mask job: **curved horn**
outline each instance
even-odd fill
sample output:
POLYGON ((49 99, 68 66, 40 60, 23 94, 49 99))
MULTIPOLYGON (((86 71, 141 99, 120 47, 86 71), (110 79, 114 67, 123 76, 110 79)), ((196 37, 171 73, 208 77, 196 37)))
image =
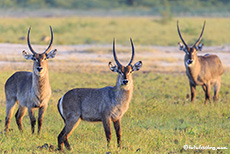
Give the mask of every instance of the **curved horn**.
POLYGON ((29 39, 31 27, 30 27, 28 31, 27 40, 28 46, 32 53, 35 54, 37 53, 33 50, 33 49, 30 43, 30 39, 29 39))
POLYGON ((201 41, 204 30, 206 22, 205 20, 204 22, 201 34, 200 35, 200 36, 196 42, 193 46, 197 46, 200 42, 201 41))
POLYGON ((181 33, 180 32, 179 25, 179 21, 177 19, 177 27, 178 33, 180 37, 181 41, 182 41, 186 48, 188 48, 188 45, 187 45, 182 37, 181 33))
POLYGON ((118 67, 122 66, 118 60, 116 55, 115 48, 115 39, 114 37, 113 44, 113 53, 114 59, 115 61, 118 66, 118 67))
POLYGON ((130 61, 128 65, 132 65, 131 64, 133 61, 135 53, 134 51, 134 47, 133 42, 131 37, 130 40, 132 48, 132 56, 130 61))
POLYGON ((50 25, 51 37, 50 43, 48 47, 43 53, 48 53, 51 49, 53 42, 53 31, 51 26, 50 25))

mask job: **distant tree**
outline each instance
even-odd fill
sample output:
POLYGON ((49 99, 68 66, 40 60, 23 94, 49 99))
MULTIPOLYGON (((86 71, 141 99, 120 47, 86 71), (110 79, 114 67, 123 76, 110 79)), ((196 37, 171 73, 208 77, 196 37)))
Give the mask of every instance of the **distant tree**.
POLYGON ((111 1, 107 0, 0 0, 0 8, 30 8, 35 9, 50 8, 73 9, 79 9, 83 10, 90 9, 114 9, 118 8, 121 9, 125 9, 129 7, 141 9, 147 10, 145 9, 152 10, 153 15, 161 15, 163 20, 170 20, 172 13, 177 14, 181 14, 202 15, 202 13, 206 14, 213 13, 220 13, 220 12, 224 13, 229 14, 230 8, 230 0, 115 0, 111 1))
POLYGON ((134 0, 127 0, 127 4, 131 6, 133 6, 134 2, 134 0))
POLYGON ((165 24, 172 19, 172 15, 170 5, 168 1, 169 0, 163 0, 162 4, 163 6, 162 5, 161 16, 162 17, 161 20, 162 24, 165 24))
POLYGON ((1 0, 0 4, 1 6, 1 8, 7 8, 15 6, 17 3, 17 1, 15 0, 1 0))

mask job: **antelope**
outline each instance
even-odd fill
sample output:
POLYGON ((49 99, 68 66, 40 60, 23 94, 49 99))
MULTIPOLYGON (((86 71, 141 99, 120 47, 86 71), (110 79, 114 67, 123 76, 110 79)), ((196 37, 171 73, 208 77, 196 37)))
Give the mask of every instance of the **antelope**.
POLYGON ((48 69, 47 59, 51 59, 55 57, 57 49, 50 51, 53 43, 53 33, 52 28, 50 25, 51 36, 51 40, 49 45, 47 49, 43 53, 39 53, 35 52, 30 43, 30 33, 31 27, 29 28, 28 33, 27 40, 28 46, 32 54, 28 54, 24 49, 22 52, 24 58, 28 60, 33 60, 33 72, 20 71, 15 73, 6 81, 5 86, 6 108, 5 128, 5 132, 8 133, 9 131, 9 127, 16 102, 19 106, 19 107, 15 115, 16 120, 19 130, 23 131, 22 120, 28 108, 31 125, 32 135, 34 132, 34 128, 36 121, 34 114, 34 109, 37 108, 39 109, 38 118, 38 134, 40 133, 44 114, 48 106, 48 102, 51 95, 51 87, 49 82, 49 78, 48 69))
POLYGON ((63 129, 60 133, 58 137, 58 150, 63 150, 63 143, 67 149, 71 150, 68 138, 73 130, 77 127, 81 120, 92 122, 102 122, 107 141, 107 146, 108 148, 111 138, 111 121, 113 122, 116 133, 118 148, 121 144, 121 119, 124 114, 129 108, 129 104, 131 100, 133 92, 133 84, 132 73, 139 70, 142 65, 141 60, 133 65, 132 64, 134 57, 134 46, 131 38, 130 38, 132 49, 132 56, 127 66, 123 66, 119 61, 116 55, 115 48, 115 38, 113 41, 113 53, 114 59, 117 65, 112 64, 112 62, 109 62, 108 65, 111 71, 118 73, 116 84, 114 87, 109 86, 102 88, 98 89, 86 88, 78 88, 70 90, 59 99, 57 107, 59 112, 65 123, 65 125, 63 129))
POLYGON ((205 105, 209 99, 210 105, 211 103, 211 86, 214 86, 214 95, 213 99, 216 103, 217 97, 220 90, 221 84, 221 75, 223 74, 224 70, 221 61, 217 55, 215 55, 207 54, 203 56, 199 56, 198 57, 197 52, 202 50, 203 44, 200 44, 205 27, 205 20, 204 22, 202 30, 200 36, 193 46, 189 46, 187 45, 182 36, 180 32, 179 25, 179 21, 177 21, 177 27, 178 33, 180 38, 183 43, 178 43, 179 47, 179 49, 185 52, 184 61, 184 62, 186 69, 186 73, 189 80, 190 87, 191 93, 191 101, 193 104, 195 98, 196 86, 202 86, 203 89, 205 93, 205 103, 204 101, 205 105))

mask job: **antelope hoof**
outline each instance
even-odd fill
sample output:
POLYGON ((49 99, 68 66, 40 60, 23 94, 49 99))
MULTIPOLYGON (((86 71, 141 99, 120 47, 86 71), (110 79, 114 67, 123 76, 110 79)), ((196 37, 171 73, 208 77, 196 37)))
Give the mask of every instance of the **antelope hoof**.
POLYGON ((214 102, 217 102, 217 97, 214 96, 213 99, 214 102))
POLYGON ((63 151, 63 147, 59 145, 58 144, 58 149, 57 150, 62 152, 63 151))
POLYGON ((4 133, 6 135, 10 134, 9 133, 9 130, 6 130, 5 128, 4 133))
POLYGON ((68 151, 71 151, 73 149, 69 146, 67 147, 66 147, 68 151))

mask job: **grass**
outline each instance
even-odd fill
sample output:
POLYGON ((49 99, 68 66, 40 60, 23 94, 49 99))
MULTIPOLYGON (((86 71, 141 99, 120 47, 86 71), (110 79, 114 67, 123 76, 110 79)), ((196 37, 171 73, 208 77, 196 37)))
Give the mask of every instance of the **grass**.
MULTIPOLYGON (((184 73, 180 74, 169 73, 171 74, 148 73, 141 71, 134 73, 134 83, 135 87, 132 101, 128 110, 122 119, 122 143, 123 149, 116 149, 116 136, 112 126, 112 140, 110 149, 106 149, 106 140, 102 124, 96 123, 81 122, 69 138, 69 140, 74 152, 68 152, 65 148, 64 153, 104 153, 108 152, 115 153, 150 153, 166 153, 193 152, 216 153, 216 151, 208 150, 201 151, 199 150, 192 150, 186 151, 182 149, 185 144, 195 146, 225 147, 229 148, 230 128, 229 82, 230 76, 229 72, 224 74, 222 80, 222 87, 218 103, 210 105, 204 105, 204 93, 201 87, 197 87, 197 96, 194 104, 191 104, 187 96, 189 93, 189 87, 187 78, 184 73)), ((0 112, 0 124, 2 125, 0 137, 0 153, 56 153, 55 149, 57 148, 57 136, 65 125, 58 112, 56 105, 59 98, 70 89, 78 87, 88 87, 97 88, 115 84, 116 74, 109 71, 101 72, 78 72, 73 70, 67 72, 55 71, 57 72, 50 71, 50 80, 53 92, 43 123, 42 132, 40 136, 31 134, 29 118, 27 113, 23 120, 25 132, 21 134, 17 128, 14 116, 10 127, 12 130, 7 137, 3 134, 5 113, 4 92, 0 88, 0 105, 2 109, 0 112), (53 148, 45 148, 46 143, 53 148)), ((3 87, 5 80, 13 73, 10 71, 5 71, 0 73, 0 86, 3 87)), ((218 152, 229 153, 229 150, 218 150, 218 152)))
MULTIPOLYGON (((64 153, 104 153, 108 152, 115 153, 177 153, 181 152, 194 153, 215 153, 217 152, 230 153, 230 144, 229 140, 230 136, 229 87, 230 73, 226 71, 222 78, 222 85, 218 103, 210 105, 204 105, 204 93, 201 87, 197 87, 197 94, 194 105, 189 100, 189 87, 188 80, 185 73, 159 73, 148 71, 144 68, 133 75, 135 88, 132 100, 129 109, 122 118, 122 143, 123 149, 116 149, 116 135, 112 128, 112 134, 111 149, 106 149, 106 140, 102 124, 100 123, 93 123, 81 122, 69 138, 73 151, 69 152, 64 148, 64 153), (185 151, 183 148, 184 144, 194 146, 226 147, 229 149, 216 151, 208 150, 191 150, 185 151)), ((116 37, 118 44, 130 46, 129 37, 132 37, 136 45, 153 45, 176 46, 179 39, 176 29, 176 18, 166 24, 162 25, 158 18, 144 17, 80 17, 54 18, 1 18, 0 23, 0 42, 17 43, 25 43, 26 41, 18 38, 26 36, 29 25, 32 25, 31 36, 31 40, 33 44, 49 44, 40 40, 44 36, 49 35, 49 30, 48 26, 52 24, 54 31, 54 44, 111 44, 114 37, 116 37)), ((83 65, 71 65, 77 60, 72 57, 71 61, 60 60, 54 65, 50 67, 50 81, 52 88, 52 96, 49 102, 49 106, 44 118, 41 135, 31 134, 30 125, 28 114, 23 118, 24 133, 20 133, 17 127, 14 116, 10 126, 11 130, 8 136, 4 136, 5 107, 4 84, 9 76, 16 70, 23 68, 24 66, 1 68, 0 73, 0 103, 0 126, 0 153, 34 153, 57 153, 57 137, 64 126, 64 122, 58 112, 57 107, 57 100, 70 89, 78 87, 87 88, 85 87, 98 88, 115 84, 116 74, 111 72, 106 66, 90 67, 83 65)), ((206 28, 204 34, 204 40, 205 45, 224 45, 229 44, 228 32, 230 27, 230 18, 207 18, 206 28)), ((200 34, 204 18, 180 18, 180 26, 183 37, 189 44, 194 42, 200 34)), ((0 60, 7 61, 25 61, 20 57, 0 56, 0 60)), ((99 51, 91 50, 86 52, 91 52, 99 54, 112 51, 99 51)), ((167 62, 177 61, 174 57, 163 59, 167 62)), ((152 57, 153 61, 163 60, 159 58, 152 57)), ((119 52, 130 52, 130 49, 126 49, 119 52)), ((104 61, 104 59, 98 57, 97 61, 104 61)), ((30 69, 31 65, 25 67, 30 69)), ((149 64, 154 67, 153 63, 149 64)))
POLYGON ((52 25, 54 32, 54 44, 111 44, 113 38, 117 38, 117 44, 130 45, 129 38, 132 37, 134 41, 135 45, 152 45, 171 46, 175 46, 180 39, 177 33, 176 25, 176 21, 179 20, 182 34, 188 44, 193 44, 199 36, 203 25, 204 20, 206 20, 206 27, 204 32, 203 41, 206 46, 215 45, 224 45, 229 44, 229 36, 230 22, 230 18, 175 18, 169 21, 165 24, 162 24, 161 19, 156 17, 76 17, 59 17, 41 18, 37 17, 33 18, 0 18, 0 43, 21 43, 25 44, 27 40, 25 40, 29 26, 32 26, 31 35, 31 40, 33 44, 48 44, 48 42, 43 41, 42 38, 50 35, 49 29, 48 25, 52 25))

